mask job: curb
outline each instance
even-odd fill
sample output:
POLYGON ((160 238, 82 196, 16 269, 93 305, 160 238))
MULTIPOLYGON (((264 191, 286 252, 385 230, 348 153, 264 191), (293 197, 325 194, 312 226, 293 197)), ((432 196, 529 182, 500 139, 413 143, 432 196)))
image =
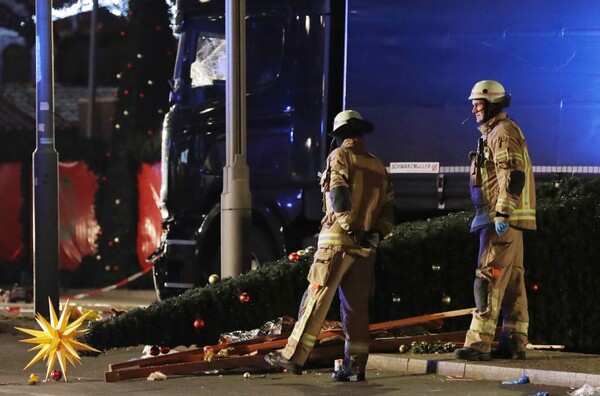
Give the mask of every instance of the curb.
POLYGON ((551 386, 557 386, 579 388, 586 384, 595 387, 600 387, 600 375, 572 372, 530 369, 494 366, 478 363, 468 363, 456 361, 429 360, 416 358, 405 358, 393 355, 375 354, 370 354, 367 367, 369 369, 385 370, 417 374, 435 374, 476 379, 496 380, 500 381, 513 380, 526 375, 529 379, 530 383, 551 386))

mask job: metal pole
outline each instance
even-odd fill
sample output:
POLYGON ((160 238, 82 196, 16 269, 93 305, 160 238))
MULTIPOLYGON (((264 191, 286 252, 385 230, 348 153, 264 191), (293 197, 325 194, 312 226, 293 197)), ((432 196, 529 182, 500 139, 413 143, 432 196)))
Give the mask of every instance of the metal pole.
POLYGON ((226 11, 227 68, 226 91, 226 162, 223 172, 223 192, 221 198, 221 277, 227 277, 236 276, 250 269, 250 251, 248 242, 248 235, 251 219, 251 195, 249 185, 249 170, 247 165, 246 146, 246 81, 245 74, 246 70, 245 41, 245 0, 226 0, 226 11))
POLYGON ((36 148, 33 154, 33 256, 34 278, 34 311, 48 319, 50 315, 48 297, 52 301, 55 311, 58 311, 59 295, 59 258, 58 174, 58 154, 55 149, 54 120, 53 49, 52 21, 51 16, 51 0, 36 0, 36 148))
POLYGON ((96 91, 95 76, 96 49, 97 43, 97 22, 98 0, 93 0, 93 7, 91 16, 90 27, 89 61, 88 68, 88 105, 87 114, 86 137, 90 140, 93 136, 93 131, 95 112, 96 91))

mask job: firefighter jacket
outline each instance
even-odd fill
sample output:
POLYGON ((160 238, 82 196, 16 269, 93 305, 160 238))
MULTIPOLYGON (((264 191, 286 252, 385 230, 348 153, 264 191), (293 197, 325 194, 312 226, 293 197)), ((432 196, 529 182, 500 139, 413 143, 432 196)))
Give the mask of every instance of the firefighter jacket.
POLYGON ((479 164, 474 164, 477 160, 476 156, 471 157, 472 165, 471 194, 476 211, 470 230, 475 231, 497 220, 508 220, 510 225, 521 230, 536 230, 536 205, 535 184, 532 166, 524 136, 517 124, 502 112, 486 123, 479 126, 483 141, 483 157, 479 164))
POLYGON ((393 190, 384 165, 373 155, 366 151, 364 140, 360 138, 346 138, 341 146, 330 153, 327 159, 325 171, 321 178, 321 188, 324 195, 324 207, 325 215, 322 222, 322 229, 319 235, 319 247, 335 245, 351 248, 356 248, 357 244, 347 233, 357 231, 378 232, 382 239, 392 231, 393 223, 393 190), (331 191, 337 188, 345 192, 340 196, 334 197, 331 191))

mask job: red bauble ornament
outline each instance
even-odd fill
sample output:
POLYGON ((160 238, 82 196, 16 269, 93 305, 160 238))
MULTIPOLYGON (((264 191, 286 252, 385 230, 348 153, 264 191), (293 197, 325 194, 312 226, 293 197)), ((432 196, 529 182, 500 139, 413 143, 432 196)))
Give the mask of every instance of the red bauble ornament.
POLYGON ((245 292, 243 293, 241 293, 239 297, 240 302, 245 303, 251 302, 250 301, 251 299, 249 294, 245 292))
POLYGON ((152 346, 149 351, 149 354, 153 356, 156 356, 160 354, 160 350, 158 346, 152 346))
POLYGON ((199 318, 195 320, 193 324, 194 328, 199 329, 200 329, 204 328, 205 324, 204 320, 200 318, 199 318))
POLYGON ((160 349, 160 353, 164 354, 168 354, 170 352, 170 348, 166 346, 160 346, 159 351, 160 349))
POLYGON ((58 381, 62 379, 62 372, 59 370, 53 370, 51 373, 51 378, 56 381, 58 381))
POLYGON ((296 262, 298 261, 300 257, 297 252, 293 252, 288 255, 288 260, 291 262, 296 262))
POLYGON ((531 287, 531 290, 535 292, 537 292, 539 290, 539 286, 537 284, 533 284, 531 287))

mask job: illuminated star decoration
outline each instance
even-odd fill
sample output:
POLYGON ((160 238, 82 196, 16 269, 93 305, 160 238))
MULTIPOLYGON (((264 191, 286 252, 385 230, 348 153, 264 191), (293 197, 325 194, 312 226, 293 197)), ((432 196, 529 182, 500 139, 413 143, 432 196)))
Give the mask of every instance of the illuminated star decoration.
POLYGON ((39 350, 37 354, 27 365, 23 370, 25 370, 30 367, 41 359, 47 360, 47 366, 46 381, 47 381, 58 359, 63 375, 65 382, 67 382, 67 360, 74 366, 75 360, 81 365, 81 359, 75 349, 98 352, 102 352, 89 346, 75 340, 76 336, 85 333, 87 330, 76 330, 92 312, 87 312, 69 325, 70 309, 67 301, 64 306, 59 320, 49 298, 50 316, 50 324, 44 317, 38 313, 36 315, 36 320, 43 330, 34 330, 14 327, 19 330, 35 337, 19 341, 21 342, 39 344, 28 351, 39 350))

